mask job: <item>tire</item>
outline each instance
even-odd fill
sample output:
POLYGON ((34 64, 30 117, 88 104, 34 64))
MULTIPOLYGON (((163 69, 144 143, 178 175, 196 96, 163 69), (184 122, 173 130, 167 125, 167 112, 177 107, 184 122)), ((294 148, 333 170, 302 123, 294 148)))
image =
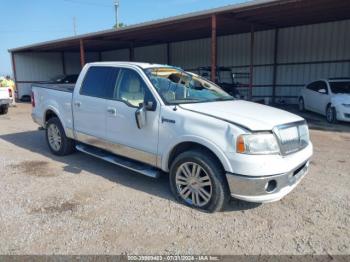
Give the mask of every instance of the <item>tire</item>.
POLYGON ((171 165, 169 177, 171 190, 177 201, 193 208, 208 212, 214 212, 222 210, 225 204, 230 198, 227 182, 224 176, 224 171, 216 159, 206 152, 197 150, 192 150, 180 154, 175 159, 171 165), (193 176, 196 172, 198 171, 197 176, 193 176), (188 172, 189 169, 192 172, 188 172), (200 185, 201 182, 203 186, 200 185), (186 200, 186 195, 188 195, 186 200))
POLYGON ((333 124, 337 123, 337 116, 336 116, 337 114, 336 109, 330 105, 328 105, 326 111, 326 119, 328 123, 333 124))
POLYGON ((60 121, 57 117, 53 117, 48 120, 46 127, 46 140, 50 150, 53 154, 59 156, 63 156, 71 154, 74 150, 74 141, 66 136, 62 125, 60 121))
POLYGON ((9 105, 2 105, 0 108, 0 115, 4 115, 8 113, 8 111, 9 105))
POLYGON ((298 104, 298 108, 300 112, 304 112, 305 111, 305 107, 304 100, 301 96, 301 98, 299 98, 298 104))

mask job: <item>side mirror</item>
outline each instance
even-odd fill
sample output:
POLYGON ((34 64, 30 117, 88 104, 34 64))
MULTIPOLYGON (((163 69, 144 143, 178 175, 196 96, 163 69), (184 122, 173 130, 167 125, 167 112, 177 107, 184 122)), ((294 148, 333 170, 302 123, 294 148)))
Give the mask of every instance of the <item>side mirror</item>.
POLYGON ((156 103, 153 101, 146 101, 144 107, 147 111, 155 111, 156 107, 156 103))
POLYGON ((319 89, 318 92, 322 94, 326 94, 327 93, 326 89, 319 89))
POLYGON ((136 123, 138 128, 140 129, 145 126, 146 122, 146 107, 142 104, 140 104, 140 107, 136 110, 135 115, 136 123))

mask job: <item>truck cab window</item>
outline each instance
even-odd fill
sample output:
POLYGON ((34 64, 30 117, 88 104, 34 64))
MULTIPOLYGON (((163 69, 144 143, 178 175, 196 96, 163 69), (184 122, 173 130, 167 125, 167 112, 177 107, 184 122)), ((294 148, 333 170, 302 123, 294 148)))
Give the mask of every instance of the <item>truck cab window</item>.
POLYGON ((113 93, 115 85, 114 84, 116 80, 118 73, 119 69, 114 67, 109 67, 93 66, 95 67, 90 67, 83 82, 80 93, 82 95, 95 97, 109 99, 113 99, 113 93))
POLYGON ((139 107, 140 104, 144 102, 145 92, 147 89, 146 85, 137 72, 133 70, 129 69, 121 69, 117 82, 114 98, 125 102, 131 106, 135 107, 139 107))

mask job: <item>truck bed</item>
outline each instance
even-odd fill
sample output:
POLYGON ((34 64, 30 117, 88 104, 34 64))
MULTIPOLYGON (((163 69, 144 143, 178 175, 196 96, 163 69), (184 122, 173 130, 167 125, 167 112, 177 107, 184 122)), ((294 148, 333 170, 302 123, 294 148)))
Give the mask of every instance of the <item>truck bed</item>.
POLYGON ((75 85, 73 84, 35 84, 31 86, 33 87, 34 86, 39 88, 43 88, 55 90, 65 92, 73 93, 75 85))
POLYGON ((32 116, 35 122, 42 126, 46 125, 45 124, 45 115, 48 109, 54 112, 62 118, 61 121, 64 128, 69 137, 71 133, 70 134, 69 130, 73 130, 72 100, 73 95, 74 85, 68 84, 32 84, 32 90, 34 97, 35 102, 35 106, 33 109, 32 116))

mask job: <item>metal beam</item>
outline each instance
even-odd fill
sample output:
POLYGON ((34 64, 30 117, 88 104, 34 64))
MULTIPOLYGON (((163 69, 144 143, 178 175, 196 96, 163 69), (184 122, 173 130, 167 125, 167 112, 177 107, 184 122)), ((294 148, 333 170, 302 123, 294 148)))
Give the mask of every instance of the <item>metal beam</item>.
POLYGON ((135 59, 134 49, 134 45, 135 44, 131 43, 129 49, 129 61, 134 61, 135 59))
POLYGON ((273 105, 275 103, 276 91, 277 76, 277 72, 278 54, 279 30, 278 28, 275 29, 274 44, 274 51, 273 74, 273 82, 272 97, 272 101, 273 105))
POLYGON ((254 69, 254 49, 255 39, 254 26, 252 25, 251 24, 250 42, 250 57, 249 74, 249 98, 251 101, 252 97, 253 89, 254 69))
POLYGON ((172 64, 171 57, 171 44, 169 43, 167 43, 167 64, 170 65, 172 64))
POLYGON ((217 58, 217 17, 214 13, 211 18, 211 81, 216 82, 216 76, 217 58))
POLYGON ((66 66, 65 63, 66 65, 65 60, 65 56, 64 52, 61 52, 61 57, 62 67, 62 71, 65 76, 66 74, 66 66))
POLYGON ((85 64, 85 55, 84 44, 84 40, 82 39, 80 39, 80 57, 81 67, 83 68, 85 64))
POLYGON ((18 90, 17 83, 18 82, 17 79, 16 65, 15 60, 15 56, 13 55, 15 55, 12 51, 11 53, 11 57, 12 67, 13 75, 16 87, 17 91, 18 90))

